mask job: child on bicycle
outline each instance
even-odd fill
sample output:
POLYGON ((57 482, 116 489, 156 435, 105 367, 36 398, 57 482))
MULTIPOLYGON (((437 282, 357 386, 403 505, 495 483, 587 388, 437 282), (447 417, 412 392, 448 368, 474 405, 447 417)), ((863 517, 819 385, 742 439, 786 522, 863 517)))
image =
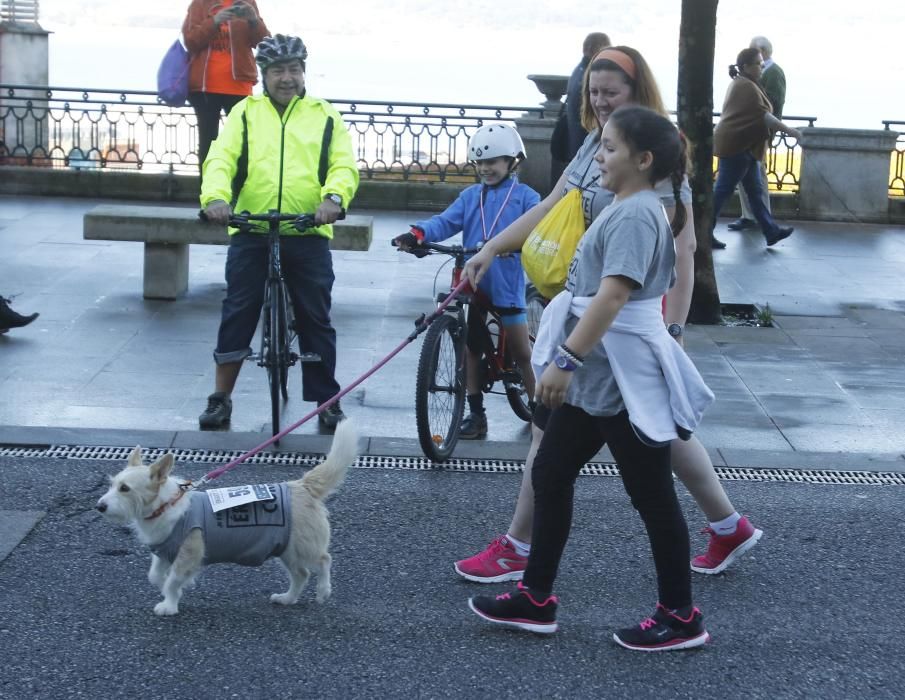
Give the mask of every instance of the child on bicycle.
MULTIPOLYGON (((464 248, 479 247, 540 202, 539 193, 518 181, 515 172, 520 162, 526 158, 523 142, 515 128, 505 123, 489 123, 478 129, 469 142, 469 155, 482 182, 466 188, 444 212, 412 226, 410 231, 395 238, 392 243, 405 251, 419 254, 418 247, 422 241, 437 242, 447 239, 462 231, 464 248)), ((460 439, 477 439, 487 435, 487 425, 480 372, 481 350, 479 328, 485 321, 486 311, 482 310, 481 303, 490 304, 502 318, 512 356, 521 371, 529 398, 533 400, 535 384, 531 363, 531 351, 525 309, 525 279, 518 253, 500 259, 480 282, 474 303, 470 304, 467 322, 469 330, 466 358, 466 387, 469 413, 462 423, 460 439)))
POLYGON ((663 324, 661 299, 676 280, 673 233, 683 229, 686 209, 677 205, 673 222, 668 222, 654 184, 670 178, 676 198, 685 172, 685 146, 675 126, 666 118, 644 107, 624 106, 613 112, 604 126, 597 159, 603 186, 615 194, 615 202, 596 218, 583 237, 570 266, 565 289, 545 309, 532 357, 538 368, 537 397, 550 412, 532 472, 535 504, 531 550, 523 579, 516 591, 495 597, 477 596, 468 601, 471 609, 486 621, 541 633, 555 632, 558 602, 553 587, 571 527, 575 481, 583 465, 606 443, 616 460, 624 487, 647 530, 657 575, 658 601, 654 613, 636 625, 617 630, 614 641, 631 650, 656 651, 697 647, 710 640, 700 612, 693 604, 689 565, 690 550, 686 523, 674 489, 670 455, 670 441, 689 437, 714 397, 680 346, 671 337, 663 324))

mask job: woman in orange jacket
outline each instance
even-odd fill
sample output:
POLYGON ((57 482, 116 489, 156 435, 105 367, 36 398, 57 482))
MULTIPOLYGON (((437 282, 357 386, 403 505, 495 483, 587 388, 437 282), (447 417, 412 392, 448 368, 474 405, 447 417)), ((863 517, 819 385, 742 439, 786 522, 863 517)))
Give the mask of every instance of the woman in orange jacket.
POLYGON ((189 73, 189 102, 196 112, 199 139, 198 146, 199 172, 211 145, 218 133, 221 111, 228 113, 234 105, 252 93, 252 87, 257 81, 257 72, 252 50, 262 38, 269 35, 269 31, 259 15, 255 0, 192 0, 182 30, 185 43, 191 57, 189 73))

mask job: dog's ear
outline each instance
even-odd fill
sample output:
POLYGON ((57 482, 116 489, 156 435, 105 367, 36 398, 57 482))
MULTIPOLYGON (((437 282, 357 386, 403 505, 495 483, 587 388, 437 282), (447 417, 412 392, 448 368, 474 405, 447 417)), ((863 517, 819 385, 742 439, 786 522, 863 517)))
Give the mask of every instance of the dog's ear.
POLYGON ((131 453, 128 459, 127 466, 142 466, 142 457, 141 450, 140 446, 136 446, 131 453))
POLYGON ((166 454, 152 464, 149 467, 152 480, 157 482, 162 483, 167 479, 174 465, 174 458, 172 454, 166 454))

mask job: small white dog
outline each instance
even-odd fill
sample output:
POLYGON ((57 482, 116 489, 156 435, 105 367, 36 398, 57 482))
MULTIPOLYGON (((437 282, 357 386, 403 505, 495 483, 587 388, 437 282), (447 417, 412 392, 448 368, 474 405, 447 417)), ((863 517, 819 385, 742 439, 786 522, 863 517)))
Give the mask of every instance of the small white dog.
POLYGON ((254 566, 273 556, 278 556, 291 579, 289 589, 284 593, 270 595, 272 602, 285 605, 296 603, 312 571, 317 577, 316 601, 325 602, 331 594, 330 526, 324 500, 339 487, 358 453, 357 434, 351 420, 344 420, 338 425, 328 457, 299 480, 266 487, 275 498, 213 513, 206 492, 184 492, 180 485, 184 481, 170 474, 175 460, 169 453, 149 466, 143 466, 140 447, 134 449, 125 468, 111 479, 111 487, 98 501, 96 509, 111 521, 132 527, 141 542, 150 546, 153 553, 148 579, 162 592, 164 599, 153 608, 156 615, 176 615, 183 590, 207 564, 225 562, 254 566))

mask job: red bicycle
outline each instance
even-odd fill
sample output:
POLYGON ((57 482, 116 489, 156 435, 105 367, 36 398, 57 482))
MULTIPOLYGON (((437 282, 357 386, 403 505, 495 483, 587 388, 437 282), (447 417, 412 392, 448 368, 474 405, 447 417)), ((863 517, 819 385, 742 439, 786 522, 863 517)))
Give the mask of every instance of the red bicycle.
MULTIPOLYGON (((466 397, 465 366, 468 306, 476 303, 487 315, 480 334, 482 351, 481 372, 483 393, 505 394, 512 409, 519 418, 527 422, 531 420, 532 412, 522 373, 512 357, 508 347, 506 332, 499 314, 488 304, 482 304, 474 293, 460 293, 439 317, 435 319, 426 332, 418 364, 415 401, 417 430, 420 444, 425 455, 434 462, 442 462, 450 457, 459 438, 466 397), (503 391, 493 389, 498 382, 502 382, 503 391)), ((448 246, 421 241, 419 249, 451 256, 454 260, 451 290, 460 283, 466 259, 477 252, 478 248, 466 249, 459 245, 448 246)), ((445 300, 449 293, 441 293, 437 298, 438 303, 445 300)))

